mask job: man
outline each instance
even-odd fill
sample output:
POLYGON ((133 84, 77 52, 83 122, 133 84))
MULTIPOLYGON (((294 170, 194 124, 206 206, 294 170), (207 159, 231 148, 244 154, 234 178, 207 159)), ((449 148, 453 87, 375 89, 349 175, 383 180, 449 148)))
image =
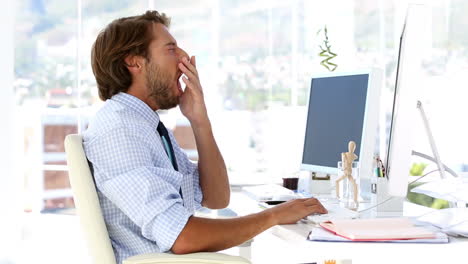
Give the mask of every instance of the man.
POLYGON ((196 60, 181 49, 168 30, 169 20, 166 16, 155 11, 148 11, 143 15, 118 19, 109 24, 98 36, 92 49, 92 67, 98 86, 100 98, 106 101, 91 123, 84 135, 84 146, 86 154, 93 167, 93 172, 102 209, 118 263, 129 256, 143 253, 172 251, 177 254, 205 251, 217 251, 239 245, 276 224, 294 223, 307 215, 327 212, 316 199, 298 199, 252 215, 230 219, 207 219, 193 216, 194 211, 202 206, 214 209, 224 208, 229 204, 230 192, 226 167, 213 135, 196 66, 196 60), (171 133, 167 133, 156 110, 174 108, 177 104, 185 117, 189 120, 195 136, 199 158, 197 166, 190 162, 175 140, 171 133), (186 87, 182 90, 179 81, 181 75, 186 87))

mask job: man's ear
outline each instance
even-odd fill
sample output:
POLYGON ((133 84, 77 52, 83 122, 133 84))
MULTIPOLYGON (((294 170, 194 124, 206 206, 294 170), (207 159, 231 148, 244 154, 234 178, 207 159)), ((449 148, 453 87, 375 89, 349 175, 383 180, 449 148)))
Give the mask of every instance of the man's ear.
POLYGON ((141 57, 133 55, 128 55, 124 60, 127 68, 130 72, 135 73, 141 71, 142 67, 142 64, 141 57))

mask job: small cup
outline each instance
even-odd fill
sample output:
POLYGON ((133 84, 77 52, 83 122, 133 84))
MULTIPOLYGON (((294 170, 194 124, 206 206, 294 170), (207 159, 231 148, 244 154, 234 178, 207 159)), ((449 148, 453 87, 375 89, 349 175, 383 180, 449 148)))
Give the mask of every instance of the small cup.
POLYGON ((284 187, 291 190, 296 191, 298 186, 298 178, 296 177, 292 177, 290 178, 283 178, 283 187, 284 187))

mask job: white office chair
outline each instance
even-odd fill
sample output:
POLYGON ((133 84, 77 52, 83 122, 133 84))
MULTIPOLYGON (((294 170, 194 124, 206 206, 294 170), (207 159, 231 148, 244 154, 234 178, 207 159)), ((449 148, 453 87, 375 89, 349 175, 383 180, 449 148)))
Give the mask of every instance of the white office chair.
MULTIPOLYGON (((69 176, 77 211, 87 244, 94 264, 116 264, 115 258, 100 206, 92 175, 82 145, 82 136, 77 134, 70 134, 65 139, 65 149, 67 157, 67 162, 69 170, 69 176)), ((133 256, 123 261, 124 264, 158 264, 171 263, 186 264, 190 263, 203 264, 246 264, 251 262, 244 258, 218 253, 195 253, 182 255, 178 255, 165 253, 152 253, 133 256)))

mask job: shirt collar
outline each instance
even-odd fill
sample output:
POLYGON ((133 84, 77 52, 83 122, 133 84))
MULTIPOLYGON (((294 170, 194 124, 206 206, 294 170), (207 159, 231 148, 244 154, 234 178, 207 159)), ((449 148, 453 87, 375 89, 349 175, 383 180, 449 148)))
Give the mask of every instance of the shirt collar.
POLYGON ((148 105, 138 98, 132 95, 122 92, 121 92, 113 96, 112 96, 110 100, 117 102, 124 105, 128 108, 136 112, 140 115, 146 120, 148 121, 151 126, 154 126, 155 131, 160 121, 159 116, 157 112, 152 110, 148 105))

